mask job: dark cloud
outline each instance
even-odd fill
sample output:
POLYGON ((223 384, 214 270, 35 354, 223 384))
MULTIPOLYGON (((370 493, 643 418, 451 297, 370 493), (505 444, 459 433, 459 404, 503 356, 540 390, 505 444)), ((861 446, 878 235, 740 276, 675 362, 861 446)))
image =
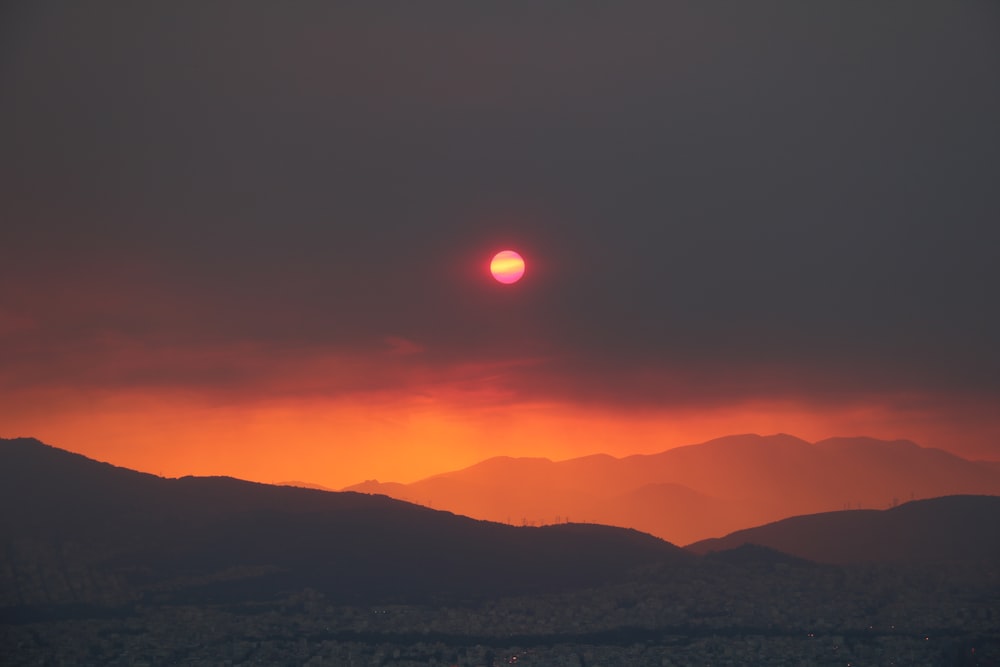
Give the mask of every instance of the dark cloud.
POLYGON ((27 6, 11 12, 0 52, 0 129, 1 303, 9 317, 39 321, 38 336, 56 346, 115 333, 153 345, 250 342, 262 349, 371 349, 387 340, 408 341, 427 363, 548 358, 521 389, 642 402, 694 394, 823 393, 916 387, 998 392, 1000 316, 994 306, 1000 237, 1000 12, 990 4, 878 3, 868 6, 756 3, 735 7, 701 3, 402 4, 389 8, 347 3, 288 6, 246 2, 27 6), (518 247, 529 260, 529 274, 514 290, 492 285, 484 273, 489 254, 502 246, 518 247))

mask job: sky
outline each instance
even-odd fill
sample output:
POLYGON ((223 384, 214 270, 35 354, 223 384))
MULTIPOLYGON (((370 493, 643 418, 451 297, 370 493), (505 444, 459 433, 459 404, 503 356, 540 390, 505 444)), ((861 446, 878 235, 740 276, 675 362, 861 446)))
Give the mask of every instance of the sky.
POLYGON ((164 475, 225 474, 265 481, 309 481, 337 488, 366 479, 407 482, 497 455, 564 457, 649 453, 732 433, 790 433, 812 440, 838 435, 907 438, 975 459, 1000 459, 1000 6, 991 2, 497 2, 251 2, 8 2, 0 17, 0 437, 30 436, 95 458, 164 475), (489 257, 507 247, 521 252, 528 267, 521 282, 503 286, 489 277, 489 257))

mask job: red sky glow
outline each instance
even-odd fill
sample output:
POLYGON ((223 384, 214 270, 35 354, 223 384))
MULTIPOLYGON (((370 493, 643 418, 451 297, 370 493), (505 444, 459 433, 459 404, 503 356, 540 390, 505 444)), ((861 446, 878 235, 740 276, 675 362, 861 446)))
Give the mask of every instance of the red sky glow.
MULTIPOLYGON (((306 481, 337 488, 371 478, 405 482, 500 455, 560 458, 649 453, 734 433, 789 433, 809 440, 852 435, 908 439, 975 459, 1000 460, 1000 309, 995 308, 1000 240, 1000 52, 995 9, 988 4, 912 3, 903 16, 884 4, 758 10, 685 4, 543 6, 538 4, 381 11, 364 4, 248 4, 235 16, 212 3, 73 8, 25 2, 0 30, 0 124, 0 437, 31 436, 96 458, 164 475, 224 474, 264 481, 306 481), (529 261, 526 276, 515 286, 498 285, 487 268, 495 252, 513 247, 529 261)), ((507 259, 497 279, 515 280, 525 267, 507 259)))

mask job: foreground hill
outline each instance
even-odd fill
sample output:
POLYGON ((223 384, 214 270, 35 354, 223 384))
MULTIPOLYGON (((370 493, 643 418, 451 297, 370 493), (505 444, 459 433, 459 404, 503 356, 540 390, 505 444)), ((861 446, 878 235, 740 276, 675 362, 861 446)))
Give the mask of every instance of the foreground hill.
POLYGON ((700 541, 687 547, 694 553, 726 552, 749 545, 757 545, 813 561, 838 564, 871 562, 1000 563, 1000 496, 951 496, 936 499, 915 501, 887 510, 852 510, 793 517, 758 527, 738 531, 721 538, 700 541))
POLYGON ((634 528, 681 545, 791 516, 852 508, 884 508, 906 500, 961 494, 1000 494, 1000 469, 990 463, 969 461, 940 450, 921 447, 909 441, 885 441, 868 438, 835 438, 813 443, 783 434, 767 436, 736 435, 653 454, 616 458, 598 455, 557 462, 539 458, 493 458, 462 470, 441 474, 410 484, 366 482, 345 490, 381 494, 482 519, 519 524, 559 522, 568 518, 634 528))
POLYGON ((433 597, 470 599, 499 592, 524 593, 610 582, 637 565, 688 560, 689 554, 652 536, 617 528, 575 524, 538 528, 520 528, 479 521, 382 497, 257 484, 229 478, 165 479, 105 464, 28 439, 0 440, 0 532, 5 562, 0 570, 0 607, 62 603, 127 602, 144 596, 164 600, 250 599, 310 587, 335 600, 409 600, 433 597))

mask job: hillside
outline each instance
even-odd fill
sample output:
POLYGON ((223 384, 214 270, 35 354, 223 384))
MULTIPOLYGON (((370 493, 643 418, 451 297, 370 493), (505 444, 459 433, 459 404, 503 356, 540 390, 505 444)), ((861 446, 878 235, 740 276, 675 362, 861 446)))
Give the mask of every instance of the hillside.
POLYGON ((758 527, 738 531, 721 538, 704 540, 688 546, 689 551, 700 554, 726 551, 749 545, 757 545, 816 562, 840 564, 873 562, 954 563, 1000 563, 1000 496, 951 496, 940 498, 910 502, 888 510, 852 510, 793 517, 758 527))
POLYGON ((613 581, 635 566, 690 558, 683 550, 647 535, 617 528, 572 524, 540 528, 520 528, 479 521, 382 497, 257 484, 229 478, 164 479, 97 462, 28 439, 0 440, 0 522, 4 559, 1 606, 132 601, 144 598, 194 600, 255 598, 310 587, 336 600, 409 600, 433 597, 473 599, 502 591, 529 593, 613 581))

